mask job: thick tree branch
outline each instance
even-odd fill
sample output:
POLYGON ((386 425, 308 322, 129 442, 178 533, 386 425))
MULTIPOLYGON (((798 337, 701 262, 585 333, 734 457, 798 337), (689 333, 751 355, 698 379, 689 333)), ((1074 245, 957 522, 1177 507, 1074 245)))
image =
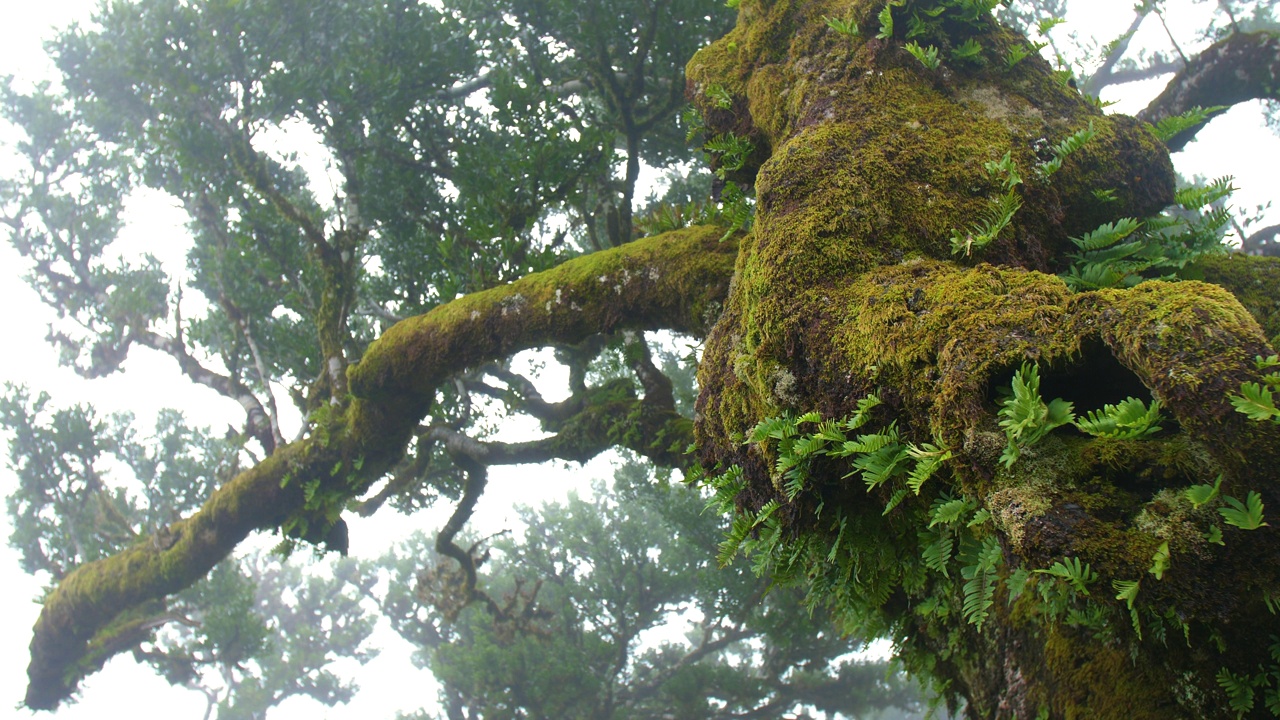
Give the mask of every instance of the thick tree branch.
MULTIPOLYGON (((1236 33, 1211 46, 1190 61, 1186 68, 1176 74, 1162 93, 1138 114, 1138 118, 1153 124, 1167 118, 1179 115, 1197 107, 1230 106, 1251 100, 1275 97, 1280 83, 1280 37, 1269 32, 1236 33)), ((1165 142, 1172 152, 1182 149, 1204 125, 1202 124, 1186 130, 1165 142)))
POLYGON ((198 581, 252 531, 276 527, 305 508, 304 483, 318 481, 317 491, 339 503, 363 493, 402 458, 406 443, 431 404, 436 386, 458 371, 532 347, 579 342, 599 332, 666 328, 699 334, 713 321, 728 290, 737 244, 718 241, 723 229, 704 227, 674 232, 575 260, 507 285, 462 298, 395 326, 369 348, 364 361, 350 370, 355 399, 307 439, 283 446, 257 466, 243 472, 214 493, 197 513, 168 527, 164 543, 146 539, 109 558, 84 565, 69 574, 47 598, 34 630, 26 705, 34 709, 53 709, 72 693, 81 678, 124 647, 114 644, 125 630, 118 619, 198 581), (353 472, 333 473, 339 463, 353 472))

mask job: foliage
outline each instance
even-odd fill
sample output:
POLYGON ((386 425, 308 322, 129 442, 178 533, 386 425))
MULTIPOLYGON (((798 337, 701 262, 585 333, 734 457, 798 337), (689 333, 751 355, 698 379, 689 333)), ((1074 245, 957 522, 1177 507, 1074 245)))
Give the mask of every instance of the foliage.
POLYGON ((1123 439, 1133 439, 1158 432, 1162 429, 1157 423, 1161 421, 1160 404, 1158 400, 1153 400, 1149 407, 1139 399, 1129 397, 1117 404, 1105 404, 1101 410, 1092 411, 1074 421, 1076 427, 1093 436, 1123 439))
POLYGON ((1080 250, 1070 256, 1076 261, 1062 277, 1075 291, 1109 287, 1130 287, 1148 279, 1174 279, 1199 257, 1226 252, 1222 240, 1230 220, 1230 210, 1221 203, 1233 190, 1230 177, 1222 177, 1205 186, 1194 186, 1181 189, 1176 194, 1176 207, 1164 215, 1141 222, 1131 218, 1122 218, 1071 240, 1080 250))
POLYGON ((591 499, 571 496, 567 502, 522 510, 523 540, 505 536, 483 543, 485 587, 502 598, 499 611, 479 603, 452 617, 441 603, 449 595, 447 575, 422 562, 432 556, 418 535, 385 561, 397 575, 381 604, 399 632, 420 648, 416 658, 443 683, 441 703, 470 717, 521 712, 542 717, 724 717, 771 708, 806 708, 853 717, 890 707, 914 708, 917 691, 884 664, 849 659, 858 646, 856 639, 840 636, 826 613, 808 614, 792 589, 767 592, 769 580, 756 578, 740 561, 716 572, 711 557, 724 516, 702 513, 703 501, 690 490, 654 479, 645 467, 633 461, 619 467, 612 490, 597 482, 591 499), (674 619, 688 628, 684 635, 660 630, 674 619))
POLYGON ((1008 442, 999 460, 1008 467, 1015 463, 1024 449, 1036 443, 1053 429, 1072 422, 1074 418, 1072 403, 1057 398, 1046 404, 1040 395, 1040 382, 1038 365, 1025 362, 1012 379, 1011 394, 1003 402, 998 414, 1000 418, 999 424, 1004 430, 1008 442))

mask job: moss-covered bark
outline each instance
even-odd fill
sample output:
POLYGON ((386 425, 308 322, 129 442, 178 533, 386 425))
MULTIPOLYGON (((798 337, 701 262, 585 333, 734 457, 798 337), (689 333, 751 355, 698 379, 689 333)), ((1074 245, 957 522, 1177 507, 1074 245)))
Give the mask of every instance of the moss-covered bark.
POLYGON ((1021 39, 991 24, 951 24, 919 42, 939 45, 943 66, 931 71, 905 51, 901 37, 875 39, 883 2, 742 1, 738 28, 689 62, 690 93, 714 133, 733 133, 756 142, 758 163, 738 175, 755 180, 759 205, 753 235, 744 242, 726 312, 709 339, 700 372, 697 434, 707 467, 743 467, 747 484, 738 501, 748 514, 777 500, 779 571, 796 574, 793 557, 812 557, 799 573, 858 630, 893 632, 909 665, 968 701, 972 717, 1201 717, 1234 715, 1215 676, 1223 669, 1254 680, 1280 667, 1259 639, 1280 631, 1265 599, 1280 585, 1280 545, 1271 527, 1248 531, 1225 525, 1212 504, 1194 509, 1182 491, 1222 475, 1221 493, 1239 498, 1258 491, 1269 513, 1280 507, 1280 426, 1248 420, 1228 400, 1243 382, 1258 380, 1253 357, 1273 354, 1276 283, 1269 263, 1206 261, 1203 274, 1241 295, 1201 282, 1148 282, 1129 290, 1072 293, 1053 273, 1064 269, 1072 237, 1118 217, 1154 214, 1172 199, 1173 174, 1164 148, 1138 121, 1102 114, 1033 56, 1010 67, 1003 59, 1021 39), (867 492, 846 462, 814 461, 803 493, 790 498, 775 468, 777 447, 741 441, 764 418, 816 410, 825 418, 847 417, 872 392, 884 401, 875 418, 907 440, 951 449, 944 479, 885 515, 889 485, 867 492), (1023 362, 1039 362, 1045 399, 1061 396, 1084 412, 1134 396, 1161 401, 1169 417, 1151 439, 1094 439, 1067 427, 1027 450, 1010 468, 999 462, 1007 438, 998 424, 996 392, 1023 362), (983 167, 1008 153, 1021 171, 1021 209, 997 240, 971 257, 952 256, 949 237, 972 225, 1000 188, 983 167), (971 500, 975 526, 956 533, 954 565, 931 566, 919 557, 938 536, 929 502, 971 500), (979 624, 967 603, 983 541, 997 542, 1000 554, 991 615, 979 624), (1098 134, 1049 178, 1037 173, 1048 146, 1091 124, 1098 134), (1042 571, 1071 559, 1087 564, 1096 577, 1082 590, 1042 571), (949 60, 948 51, 971 37, 984 47, 982 63, 949 60), (853 19, 863 31, 856 39, 831 30, 822 16, 853 19), (1117 591, 1138 580, 1133 613, 1117 591), (1117 201, 1104 201, 1094 190, 1110 190, 1117 201))
MULTIPOLYGON (((196 514, 114 556, 78 567, 48 596, 34 630, 26 705, 34 709, 52 709, 74 691, 79 680, 114 654, 133 646, 156 603, 197 581, 252 531, 292 526, 296 533, 319 540, 349 498, 359 496, 399 459, 412 432, 431 404, 436 384, 464 368, 530 348, 559 343, 571 344, 599 332, 669 328, 700 334, 715 317, 728 289, 736 243, 720 241, 723 228, 705 227, 673 232, 568 262, 554 269, 450 303, 398 325, 370 347, 362 362, 348 371, 353 397, 318 414, 310 437, 283 447, 218 490, 196 514), (309 503, 302 488, 309 483, 317 483, 309 503)), ((687 433, 687 421, 645 413, 645 405, 627 397, 596 410, 610 422, 591 429, 631 428, 654 437, 616 438, 616 442, 662 457, 674 456, 664 438, 674 424, 687 433)))

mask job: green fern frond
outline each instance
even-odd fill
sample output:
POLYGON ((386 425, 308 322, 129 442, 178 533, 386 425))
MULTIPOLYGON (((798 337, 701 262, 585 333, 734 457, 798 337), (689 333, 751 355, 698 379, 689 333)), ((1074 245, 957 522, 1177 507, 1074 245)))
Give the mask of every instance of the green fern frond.
POLYGON ((1069 239, 1079 248, 1084 251, 1097 251, 1114 245, 1140 228, 1142 224, 1133 218, 1122 218, 1114 222, 1101 225, 1096 229, 1077 238, 1073 237, 1069 239))
POLYGON ((1092 411, 1075 421, 1076 427, 1092 436, 1121 439, 1133 439, 1158 432, 1161 428, 1157 423, 1161 420, 1160 405, 1159 400, 1153 400, 1150 407, 1137 398, 1129 397, 1115 405, 1106 404, 1100 411, 1092 411))
POLYGON ((984 61, 981 55, 982 49, 982 45, 974 38, 970 37, 961 45, 955 48, 951 51, 951 55, 954 60, 982 63, 984 61))
POLYGON ((936 70, 940 65, 938 58, 938 48, 930 44, 927 48, 921 46, 914 41, 910 41, 903 47, 925 67, 930 70, 936 70))
POLYGON ((1171 556, 1168 542, 1166 539, 1157 549, 1152 557, 1152 566, 1147 571, 1159 580, 1163 580, 1163 575, 1169 568, 1171 564, 1171 556))
POLYGON ((1219 507, 1218 511, 1227 523, 1244 530, 1255 530, 1268 524, 1263 519, 1263 505, 1260 495, 1255 491, 1249 491, 1244 502, 1230 496, 1223 496, 1223 500, 1229 507, 1219 507))
POLYGON ((922 532, 921 535, 923 548, 921 556, 926 568, 942 573, 945 577, 949 577, 948 565, 951 559, 954 547, 953 537, 948 532, 932 533, 922 532))
POLYGON ((1229 707, 1238 713, 1237 717, 1241 717, 1251 711, 1255 703, 1255 691, 1248 678, 1244 676, 1236 676, 1228 669, 1224 667, 1219 672, 1216 677, 1217 682, 1227 694, 1229 707))
POLYGON ((1165 118, 1157 122, 1152 129, 1154 134, 1163 142, 1167 142, 1184 131, 1202 124, 1216 114, 1228 108, 1220 105, 1207 108, 1196 106, 1180 115, 1165 118))
POLYGON ((1050 568, 1035 570, 1036 573, 1045 574, 1062 579, 1076 589, 1080 594, 1089 595, 1087 585, 1097 580, 1097 573, 1093 571, 1088 563, 1082 563, 1078 557, 1071 557, 1054 563, 1050 568))
POLYGON ((963 567, 960 574, 965 579, 962 612, 966 620, 980 629, 989 615, 989 610, 993 603, 995 587, 995 569, 1004 558, 998 542, 993 536, 988 536, 985 540, 974 564, 963 567))
POLYGON ((1241 396, 1228 396, 1236 411, 1246 415, 1253 420, 1260 421, 1271 420, 1280 424, 1280 408, 1276 407, 1272 388, 1255 382, 1247 382, 1240 384, 1241 396))
POLYGON ((1073 404, 1058 398, 1046 404, 1041 397, 1039 390, 1040 382, 1037 365, 1025 362, 1012 380, 1012 395, 1003 402, 1003 406, 998 413, 1000 418, 999 425, 1005 431, 1008 442, 1000 461, 1010 468, 1020 455, 1022 449, 1037 442, 1053 429, 1074 421, 1073 404))
POLYGON ((967 497, 953 499, 945 498, 937 499, 931 508, 929 528, 939 525, 951 525, 960 521, 977 507, 977 503, 974 499, 967 497))
POLYGON ((1212 485, 1206 484, 1200 484, 1192 485, 1184 491, 1184 495, 1192 505, 1193 509, 1197 509, 1218 497, 1223 477, 1220 473, 1212 485))

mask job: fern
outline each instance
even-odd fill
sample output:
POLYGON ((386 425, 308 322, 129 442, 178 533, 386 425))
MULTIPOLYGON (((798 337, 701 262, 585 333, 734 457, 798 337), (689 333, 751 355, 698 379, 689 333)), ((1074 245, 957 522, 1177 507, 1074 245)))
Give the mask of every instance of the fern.
POLYGON ((876 36, 877 39, 886 40, 892 38, 894 33, 894 20, 892 14, 892 9, 895 3, 890 1, 878 14, 878 19, 880 22, 880 29, 876 36))
POLYGON ((962 44, 951 51, 951 55, 954 60, 970 62, 980 64, 985 62, 981 55, 982 47, 974 38, 970 37, 962 44))
POLYGON ((1078 238, 1069 238, 1077 247, 1086 252, 1097 251, 1112 247, 1141 227, 1141 223, 1131 218, 1123 218, 1113 223, 1103 224, 1093 231, 1078 238))
POLYGON ((1064 580, 1079 593, 1083 595, 1089 596, 1088 585, 1097 580, 1097 573, 1093 571, 1088 563, 1081 563, 1078 557, 1072 557, 1054 563, 1050 568, 1035 570, 1036 573, 1049 575, 1064 580))
POLYGON ((907 51, 914 57, 925 67, 930 70, 936 70, 940 65, 938 58, 938 48, 930 44, 927 48, 921 46, 913 40, 904 46, 907 51))
POLYGON ((1116 580, 1111 584, 1117 592, 1115 599, 1124 601, 1130 614, 1133 628, 1138 639, 1142 640, 1142 632, 1138 613, 1135 607, 1135 603, 1140 587, 1140 580, 1128 581, 1116 580))
POLYGON ((713 137, 705 143, 704 150, 720 157, 715 171, 718 177, 725 179, 727 173, 735 172, 743 168, 755 149, 755 145, 748 140, 730 132, 713 137))
POLYGON ((718 84, 712 84, 706 88, 706 94, 717 108, 726 110, 731 108, 733 104, 733 98, 726 88, 718 84))
POLYGON ((1066 22, 1065 18, 1057 17, 1050 17, 1039 20, 1037 27, 1037 31, 1040 36, 1045 36, 1055 27, 1066 22))
POLYGON ((862 455, 853 461, 854 471, 860 473, 869 490, 876 488, 904 471, 905 462, 909 457, 907 447, 895 443, 885 446, 874 452, 862 455))
POLYGON ((923 548, 921 556, 926 568, 942 573, 945 577, 949 577, 948 565, 951 559, 954 547, 954 541, 950 533, 943 531, 937 533, 921 532, 921 539, 923 548))
POLYGON ((754 217, 754 200, 750 197, 735 183, 731 181, 726 181, 724 189, 721 194, 721 208, 719 212, 720 217, 728 228, 720 239, 721 243, 740 230, 745 231, 749 230, 754 217))
POLYGON ((1040 395, 1038 365, 1024 362, 1012 381, 1012 394, 1004 403, 998 414, 1000 418, 999 426, 1004 429, 1008 443, 999 460, 1010 468, 1020 455, 1022 449, 1037 442, 1052 429, 1073 421, 1074 415, 1071 403, 1058 398, 1046 405, 1040 395))
POLYGON ((1074 133, 1050 148, 1053 158, 1037 166, 1042 177, 1047 178, 1058 171, 1067 157, 1080 149, 1096 136, 1097 132, 1094 128, 1092 120, 1087 127, 1074 133))
POLYGON ((983 542, 975 563, 963 567, 961 571, 962 576, 966 581, 963 588, 964 594, 962 612, 966 620, 980 629, 989 615, 989 610, 993 603, 995 587, 995 570, 1002 560, 1002 552, 998 542, 994 536, 988 536, 983 542))
POLYGON ((1171 562, 1170 548, 1167 539, 1157 549, 1152 557, 1152 566, 1147 571, 1159 580, 1163 580, 1163 574, 1169 569, 1171 562))
POLYGON ((1081 430, 1093 436, 1120 439, 1133 439, 1158 432, 1162 428, 1155 424, 1161 420, 1160 405, 1159 400, 1153 400, 1149 408, 1140 400, 1130 397, 1116 405, 1106 404, 1101 410, 1088 412, 1085 417, 1077 419, 1074 424, 1081 430))
POLYGON ((932 528, 937 525, 952 525, 960 521, 977 507, 977 502, 971 498, 963 497, 954 499, 943 497, 935 501, 930 511, 930 522, 928 527, 932 528))
POLYGON ((999 234, 1011 223, 1013 217, 1022 205, 1021 197, 1015 192, 1010 190, 991 199, 978 223, 974 225, 965 233, 953 230, 950 240, 952 254, 962 254, 967 257, 976 249, 982 249, 998 238, 999 234))
POLYGON ((1244 530, 1254 530, 1269 525, 1263 519, 1263 505, 1260 495, 1255 491, 1249 491, 1244 503, 1233 497, 1223 495, 1223 499, 1228 506, 1219 508, 1218 512, 1222 515, 1226 523, 1244 530))
POLYGON ((1227 694, 1229 707, 1237 713, 1237 718, 1242 717, 1253 709, 1255 698, 1254 688, 1247 677, 1234 675, 1230 670, 1224 667, 1219 672, 1216 677, 1217 682, 1227 694))
POLYGON ((926 443, 920 446, 912 445, 908 446, 908 454, 917 462, 907 477, 907 486, 915 495, 919 495, 923 485, 952 455, 951 451, 945 448, 926 443))
POLYGON ((1280 412, 1275 403, 1272 387, 1253 382, 1245 382, 1240 385, 1241 394, 1237 396, 1233 395, 1229 398, 1236 411, 1245 414, 1252 420, 1261 421, 1270 420, 1280 424, 1280 412))
POLYGON ((1197 106, 1179 115, 1165 118, 1157 122, 1152 129, 1154 134, 1163 142, 1167 142, 1184 131, 1207 122, 1211 117, 1228 108, 1220 105, 1207 108, 1197 106))
POLYGON ((1192 485, 1184 491, 1184 495, 1192 505, 1195 510, 1210 502, 1218 497, 1223 477, 1220 473, 1212 485, 1206 484, 1202 484, 1192 485))
POLYGON ((859 28, 857 22, 851 19, 844 19, 829 17, 824 15, 823 19, 826 24, 835 31, 840 34, 852 38, 856 38, 859 34, 859 28))

